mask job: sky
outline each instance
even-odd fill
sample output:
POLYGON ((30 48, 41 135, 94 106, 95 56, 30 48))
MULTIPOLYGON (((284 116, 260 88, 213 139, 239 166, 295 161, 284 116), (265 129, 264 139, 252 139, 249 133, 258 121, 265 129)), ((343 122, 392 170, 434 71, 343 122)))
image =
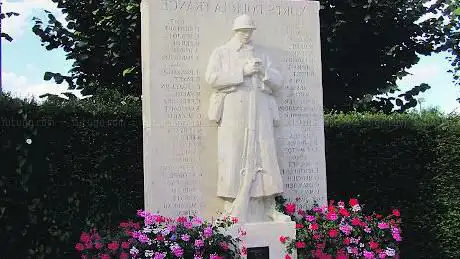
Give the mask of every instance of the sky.
MULTIPOLYGON (((46 16, 43 9, 51 11, 61 22, 65 23, 65 17, 51 0, 3 0, 3 12, 14 11, 22 15, 3 20, 2 29, 13 37, 13 43, 2 39, 2 83, 3 91, 10 92, 16 96, 25 98, 36 97, 42 94, 49 93, 57 94, 68 91, 65 83, 58 85, 50 81, 44 81, 43 76, 46 71, 57 72, 64 74, 71 68, 72 61, 65 58, 65 53, 60 49, 48 51, 42 46, 40 40, 31 30, 34 24, 32 17, 41 17, 46 22, 46 16)), ((412 74, 397 82, 401 90, 406 91, 419 84, 424 83, 431 85, 431 89, 419 95, 418 98, 423 97, 422 108, 437 107, 445 113, 460 112, 460 104, 456 100, 460 95, 460 86, 455 86, 452 82, 452 75, 447 72, 451 67, 447 59, 447 54, 438 54, 430 56, 421 56, 420 62, 407 71, 412 74)), ((70 91, 80 97, 79 91, 70 91)))

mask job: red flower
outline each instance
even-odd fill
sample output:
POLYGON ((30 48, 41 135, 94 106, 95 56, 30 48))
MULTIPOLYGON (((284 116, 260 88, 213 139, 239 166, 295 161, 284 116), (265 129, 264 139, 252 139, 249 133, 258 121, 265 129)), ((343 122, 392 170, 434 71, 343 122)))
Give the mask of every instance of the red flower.
POLYGON ((225 242, 220 242, 219 244, 221 248, 225 251, 227 251, 229 249, 229 245, 225 242))
POLYGON ((95 245, 96 250, 97 249, 101 249, 103 246, 103 244, 99 242, 96 242, 95 245))
POLYGON ((329 237, 335 238, 333 237, 336 237, 339 233, 340 232, 336 229, 331 229, 331 231, 330 229, 328 233, 329 237))
POLYGON ((357 226, 361 225, 361 220, 358 218, 353 218, 351 222, 353 226, 357 226))
POLYGON ((179 217, 175 220, 179 223, 183 223, 187 221, 187 219, 185 217, 181 216, 179 217))
POLYGON ((393 209, 392 213, 393 213, 394 216, 399 217, 400 217, 400 211, 397 209, 393 209))
POLYGON ((285 205, 285 210, 287 214, 291 215, 295 213, 296 209, 296 205, 293 203, 289 203, 285 205))
POLYGON ((319 229, 319 225, 316 223, 314 223, 310 225, 310 229, 314 231, 319 229))
POLYGON ((91 241, 91 235, 89 233, 83 232, 80 237, 80 241, 83 243, 87 243, 91 241))
POLYGON ((356 205, 359 205, 359 203, 357 199, 352 198, 352 199, 349 200, 350 207, 351 205, 352 207, 356 205))
POLYGON ((85 248, 87 249, 91 249, 93 246, 94 245, 90 242, 86 243, 85 244, 85 248))
POLYGON ((304 227, 303 224, 297 223, 295 227, 297 229, 302 229, 304 227))
POLYGON ((350 215, 350 213, 344 208, 340 208, 339 210, 339 214, 345 217, 349 217, 350 215))
POLYGON ((334 212, 335 211, 335 207, 331 205, 328 206, 328 211, 330 212, 334 212))
POLYGON ((130 247, 130 243, 128 242, 122 242, 121 247, 124 249, 129 249, 130 247))
POLYGON ((160 234, 156 236, 156 240, 158 241, 162 241, 166 239, 160 234))
POLYGON ((370 248, 374 250, 378 248, 379 247, 379 243, 378 242, 370 241, 369 244, 370 248))
POLYGON ((318 240, 322 237, 318 234, 314 234, 313 237, 313 239, 318 240))
POLYGON ((121 222, 119 226, 123 228, 126 228, 130 226, 131 225, 127 222, 121 222))
POLYGON ((124 252, 123 252, 121 253, 120 254, 119 259, 128 259, 129 258, 129 254, 124 252))
POLYGON ((291 256, 288 254, 286 254, 285 257, 285 259, 291 259, 291 256))
POLYGON ((306 243, 301 241, 297 241, 299 242, 296 242, 296 248, 300 249, 305 248, 306 248, 306 243))
POLYGON ((78 251, 81 251, 85 249, 84 245, 80 243, 78 243, 75 245, 75 249, 78 251))
POLYGON ((284 236, 280 236, 280 238, 279 239, 282 244, 286 244, 284 243, 286 242, 288 238, 284 236))
POLYGON ((115 241, 112 241, 114 242, 109 243, 107 247, 110 249, 110 250, 115 251, 119 248, 119 243, 115 241))
POLYGON ((100 259, 110 259, 110 256, 107 254, 101 254, 100 257, 100 259))
POLYGON ((349 245, 350 243, 350 237, 349 239, 348 237, 344 239, 343 242, 344 245, 349 245))
POLYGON ((306 212, 302 210, 301 211, 299 208, 298 213, 300 216, 305 216, 306 212))

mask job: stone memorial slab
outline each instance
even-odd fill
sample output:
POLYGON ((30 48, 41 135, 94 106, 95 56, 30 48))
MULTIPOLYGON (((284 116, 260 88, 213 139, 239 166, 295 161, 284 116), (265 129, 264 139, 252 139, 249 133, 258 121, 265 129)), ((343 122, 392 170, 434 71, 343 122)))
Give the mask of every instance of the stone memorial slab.
POLYGON ((233 20, 241 14, 248 14, 256 21, 257 29, 253 35, 253 41, 264 45, 279 68, 284 79, 281 89, 275 94, 280 116, 280 124, 276 129, 277 154, 286 197, 291 201, 300 198, 299 204, 312 205, 314 201, 323 204, 327 203, 321 71, 321 59, 319 29, 319 3, 313 1, 295 2, 291 1, 257 0, 247 1, 227 0, 145 0, 141 3, 142 23, 143 116, 145 209, 154 212, 158 211, 166 216, 197 214, 209 218, 216 217, 218 211, 223 211, 223 201, 217 197, 217 125, 208 119, 207 114, 212 90, 205 81, 204 76, 212 50, 230 40, 233 20))

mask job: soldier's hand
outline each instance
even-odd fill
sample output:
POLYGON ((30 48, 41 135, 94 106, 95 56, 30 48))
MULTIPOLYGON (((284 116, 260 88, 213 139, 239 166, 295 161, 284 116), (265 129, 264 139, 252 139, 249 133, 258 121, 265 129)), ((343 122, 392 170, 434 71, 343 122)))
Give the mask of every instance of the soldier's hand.
POLYGON ((243 68, 243 75, 245 76, 249 76, 254 74, 258 72, 258 70, 257 65, 253 62, 246 62, 246 63, 243 68))

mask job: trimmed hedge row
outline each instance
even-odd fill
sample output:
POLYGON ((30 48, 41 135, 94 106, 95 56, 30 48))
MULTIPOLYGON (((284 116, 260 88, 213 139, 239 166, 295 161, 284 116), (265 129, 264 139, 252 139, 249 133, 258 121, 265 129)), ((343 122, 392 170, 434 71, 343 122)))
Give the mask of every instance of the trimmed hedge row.
MULTIPOLYGON (((132 217, 134 212, 143 206, 142 124, 140 101, 134 97, 108 96, 81 101, 51 101, 40 106, 27 102, 15 100, 2 96, 0 100, 0 191, 0 241, 5 249, 0 249, 0 258, 67 258, 75 255, 73 246, 81 230, 96 226, 116 226, 118 222, 132 217)), ((393 206, 401 208, 405 241, 402 246, 402 258, 460 258, 460 232, 460 118, 428 114, 421 116, 413 114, 388 115, 356 114, 332 114, 326 116, 326 149, 329 198, 339 200, 355 196, 366 203, 366 210, 386 211, 393 206)))

